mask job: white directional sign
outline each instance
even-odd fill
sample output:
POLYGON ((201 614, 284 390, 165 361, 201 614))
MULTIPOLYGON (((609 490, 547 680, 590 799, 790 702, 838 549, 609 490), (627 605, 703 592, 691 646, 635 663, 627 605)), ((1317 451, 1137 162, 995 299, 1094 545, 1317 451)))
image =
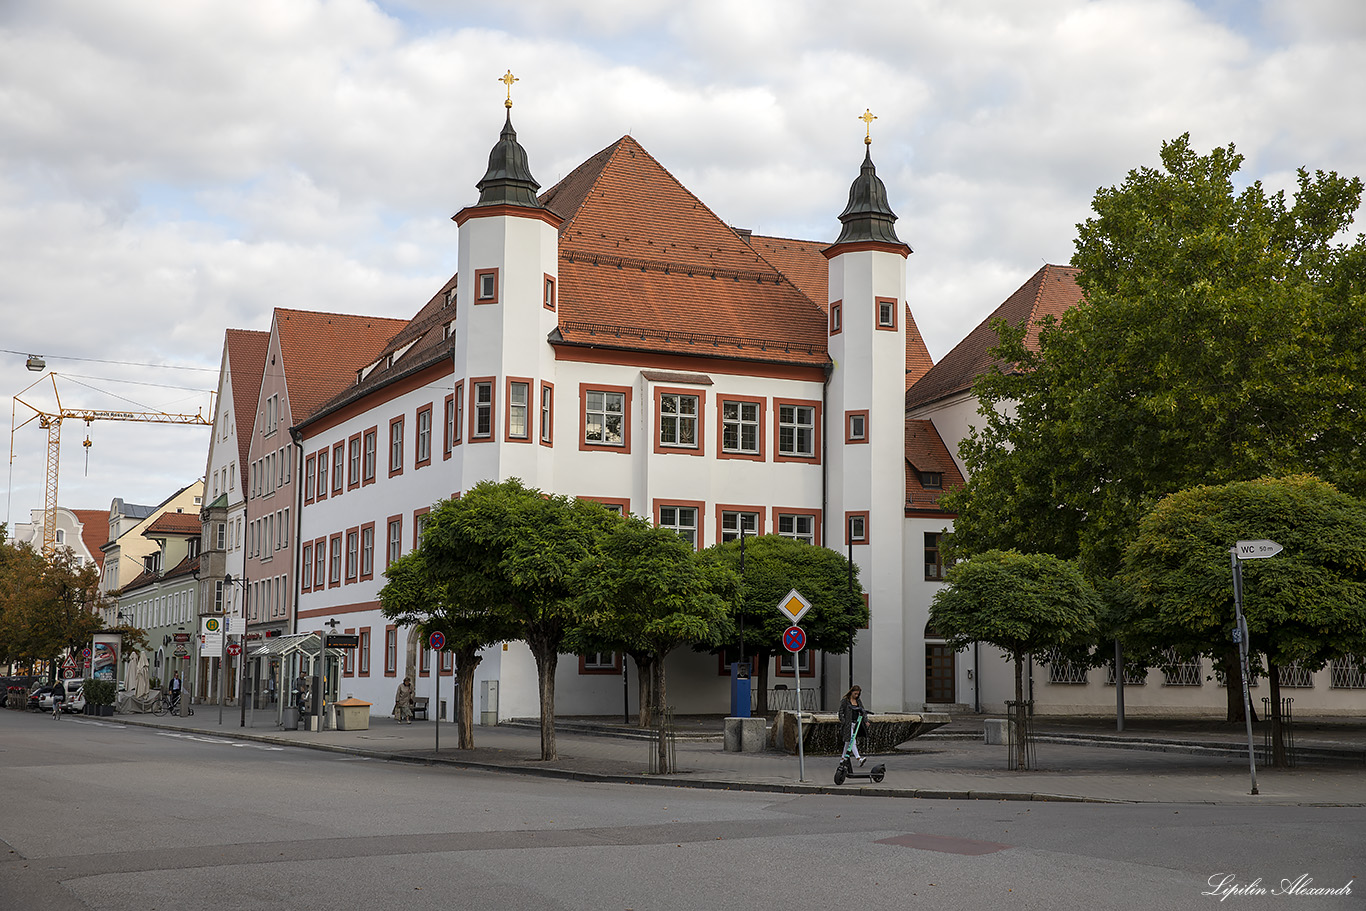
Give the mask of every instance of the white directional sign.
POLYGON ((1236 553, 1238 558, 1243 560, 1250 559, 1270 558, 1280 553, 1283 549, 1282 545, 1273 541, 1263 540, 1238 541, 1236 545, 1236 553))
POLYGON ((792 624, 796 624, 810 609, 811 605, 800 593, 793 589, 779 602, 778 607, 779 611, 789 618, 792 624))

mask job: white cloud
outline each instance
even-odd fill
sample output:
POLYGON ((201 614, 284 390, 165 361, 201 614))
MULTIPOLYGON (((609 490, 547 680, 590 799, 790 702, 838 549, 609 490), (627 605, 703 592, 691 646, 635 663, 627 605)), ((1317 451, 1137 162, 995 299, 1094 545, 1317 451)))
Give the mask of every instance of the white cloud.
MULTIPOLYGON (((56 355, 217 367, 224 327, 267 328, 273 305, 409 316, 454 269, 455 231, 448 217, 471 200, 503 118, 501 72, 515 71, 513 119, 544 187, 628 130, 724 220, 768 233, 830 240, 863 152, 860 111, 874 110, 872 152, 911 246, 908 279, 913 310, 933 355, 940 356, 1045 261, 1066 262, 1095 188, 1120 182, 1131 167, 1155 163, 1159 143, 1189 130, 1198 149, 1234 142, 1247 157, 1246 178, 1291 188, 1296 165, 1366 175, 1366 121, 1354 114, 1366 87, 1366 6, 1341 0, 1267 0, 1263 4, 1172 0, 849 0, 836 6, 814 0, 548 0, 493 6, 468 0, 176 0, 17 0, 0 8, 0 348, 54 355, 53 367, 96 373, 56 355)), ((204 441, 191 432, 104 427, 97 446, 88 479, 68 443, 61 501, 99 508, 116 496, 153 503, 202 471, 204 441)), ((41 503, 41 440, 17 436, 12 516, 41 503)), ((17 356, 0 354, 0 390, 11 395, 33 380, 17 356)), ((163 372, 104 364, 99 374, 160 382, 163 372)), ((184 392, 137 387, 152 405, 180 407, 184 392)), ((212 385, 191 372, 183 385, 212 385)))

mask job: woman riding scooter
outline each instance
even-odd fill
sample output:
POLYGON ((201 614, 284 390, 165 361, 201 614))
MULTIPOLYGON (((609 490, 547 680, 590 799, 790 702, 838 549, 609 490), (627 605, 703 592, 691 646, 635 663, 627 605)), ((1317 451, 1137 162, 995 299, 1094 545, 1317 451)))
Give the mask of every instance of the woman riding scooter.
POLYGON ((866 726, 868 713, 861 701, 861 688, 855 684, 841 701, 838 712, 838 716, 848 751, 861 767, 867 760, 858 751, 856 734, 859 728, 866 726))

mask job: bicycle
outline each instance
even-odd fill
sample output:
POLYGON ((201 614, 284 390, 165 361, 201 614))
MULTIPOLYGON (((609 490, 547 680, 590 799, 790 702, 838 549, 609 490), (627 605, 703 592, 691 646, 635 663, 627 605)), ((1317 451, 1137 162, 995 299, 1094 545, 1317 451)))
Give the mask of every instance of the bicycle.
MULTIPOLYGON (((152 705, 152 715, 159 716, 167 713, 176 714, 178 710, 179 697, 173 697, 171 693, 163 693, 161 697, 152 705)), ((187 716, 192 716, 194 713, 192 706, 187 706, 186 712, 187 716)))
POLYGON ((63 700, 56 698, 54 698, 52 702, 52 716, 54 720, 60 720, 63 713, 63 700))

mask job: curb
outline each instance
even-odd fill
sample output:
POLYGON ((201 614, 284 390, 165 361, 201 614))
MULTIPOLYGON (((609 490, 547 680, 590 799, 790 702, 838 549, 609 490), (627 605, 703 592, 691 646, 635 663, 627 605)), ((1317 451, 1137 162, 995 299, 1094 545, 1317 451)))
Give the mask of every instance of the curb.
POLYGON ((588 772, 549 767, 511 767, 499 764, 409 753, 364 749, 334 744, 313 743, 257 733, 232 733, 183 727, 160 722, 124 721, 125 725, 288 746, 324 752, 354 755, 385 761, 431 766, 441 766, 493 773, 583 782, 767 793, 905 798, 1120 804, 1136 803, 1132 801, 1035 792, 1014 792, 934 789, 902 789, 872 786, 847 787, 801 782, 788 783, 743 781, 702 778, 695 779, 588 772))

